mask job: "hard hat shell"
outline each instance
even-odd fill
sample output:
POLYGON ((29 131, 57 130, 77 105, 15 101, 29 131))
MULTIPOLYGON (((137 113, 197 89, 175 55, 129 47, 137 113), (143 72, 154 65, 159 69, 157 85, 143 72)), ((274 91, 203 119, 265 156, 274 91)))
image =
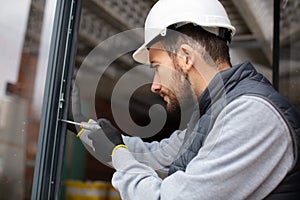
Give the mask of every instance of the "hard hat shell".
POLYGON ((231 37, 235 34, 236 30, 231 24, 227 14, 224 8, 221 3, 217 0, 159 0, 151 9, 147 17, 145 22, 144 39, 144 44, 138 49, 134 52, 133 56, 134 60, 140 63, 149 63, 149 54, 148 50, 146 46, 155 38, 159 35, 165 36, 167 29, 170 25, 184 23, 192 23, 200 26, 206 30, 215 34, 218 35, 218 28, 225 28, 231 31, 231 37))

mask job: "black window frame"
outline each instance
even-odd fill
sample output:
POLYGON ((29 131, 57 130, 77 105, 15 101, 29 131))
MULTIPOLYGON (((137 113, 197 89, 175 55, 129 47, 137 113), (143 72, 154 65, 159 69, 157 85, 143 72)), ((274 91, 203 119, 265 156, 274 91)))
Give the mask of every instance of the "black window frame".
POLYGON ((43 104, 42 116, 40 125, 37 154, 35 165, 33 185, 31 199, 59 199, 60 193, 65 140, 66 136, 66 124, 60 123, 59 119, 67 117, 68 98, 70 93, 71 80, 74 69, 77 44, 77 40, 81 11, 81 0, 57 0, 49 57, 43 104))
POLYGON ((272 83, 275 89, 278 90, 279 88, 279 70, 280 52, 280 0, 274 0, 274 4, 273 21, 274 25, 273 26, 273 55, 272 62, 272 83))

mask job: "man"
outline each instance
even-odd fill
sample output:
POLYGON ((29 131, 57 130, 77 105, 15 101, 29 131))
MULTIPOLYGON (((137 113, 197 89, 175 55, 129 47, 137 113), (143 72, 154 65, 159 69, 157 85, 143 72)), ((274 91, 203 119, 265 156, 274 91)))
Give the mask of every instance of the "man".
POLYGON ((279 94, 272 87, 265 77, 255 71, 252 65, 248 62, 232 67, 227 44, 235 32, 222 5, 216 0, 160 0, 152 8, 145 23, 145 42, 133 55, 135 60, 142 63, 150 63, 155 72, 153 83, 151 88, 152 92, 159 94, 166 102, 168 111, 172 111, 191 103, 196 105, 186 130, 174 132, 170 137, 159 142, 146 143, 135 137, 125 137, 105 119, 101 119, 97 122, 103 129, 88 133, 95 149, 93 154, 99 157, 101 153, 101 136, 105 135, 111 142, 113 146, 110 150, 112 158, 112 164, 116 171, 113 176, 112 183, 120 192, 122 199, 130 200, 179 199, 197 200, 202 199, 296 199, 300 193, 299 152, 300 121, 299 116, 293 107, 279 94), (158 171, 167 173, 168 177, 160 178, 158 171))

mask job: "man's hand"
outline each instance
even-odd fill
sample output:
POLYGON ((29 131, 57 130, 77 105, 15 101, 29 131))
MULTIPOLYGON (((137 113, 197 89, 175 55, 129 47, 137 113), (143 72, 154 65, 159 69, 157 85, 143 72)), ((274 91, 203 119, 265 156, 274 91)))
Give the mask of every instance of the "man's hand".
POLYGON ((86 149, 98 160, 102 162, 107 164, 111 162, 111 155, 113 150, 117 145, 124 144, 121 133, 106 119, 99 119, 98 122, 101 128, 97 130, 93 131, 85 130, 80 136, 81 139, 85 144, 86 149))
POLYGON ((120 144, 124 144, 121 134, 111 123, 109 120, 102 118, 98 120, 98 123, 102 129, 107 138, 116 146, 120 144))
MULTIPOLYGON (((112 150, 115 146, 115 145, 111 143, 103 132, 102 129, 94 130, 83 129, 79 136, 78 136, 82 142, 87 151, 95 158, 99 161, 105 164, 109 164, 111 161, 111 154, 112 150)), ((97 123, 96 121, 93 122, 97 123)))

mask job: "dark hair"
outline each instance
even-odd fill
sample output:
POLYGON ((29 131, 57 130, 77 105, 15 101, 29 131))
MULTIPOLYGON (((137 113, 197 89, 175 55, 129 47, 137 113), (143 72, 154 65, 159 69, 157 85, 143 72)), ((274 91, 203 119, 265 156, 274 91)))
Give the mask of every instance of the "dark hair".
POLYGON ((203 29, 202 27, 191 24, 187 24, 177 28, 170 27, 167 31, 166 36, 160 38, 159 40, 165 49, 173 59, 182 44, 187 44, 197 50, 202 54, 204 61, 213 66, 217 66, 221 63, 226 63, 231 66, 229 51, 229 48, 226 41, 218 36, 203 29))

